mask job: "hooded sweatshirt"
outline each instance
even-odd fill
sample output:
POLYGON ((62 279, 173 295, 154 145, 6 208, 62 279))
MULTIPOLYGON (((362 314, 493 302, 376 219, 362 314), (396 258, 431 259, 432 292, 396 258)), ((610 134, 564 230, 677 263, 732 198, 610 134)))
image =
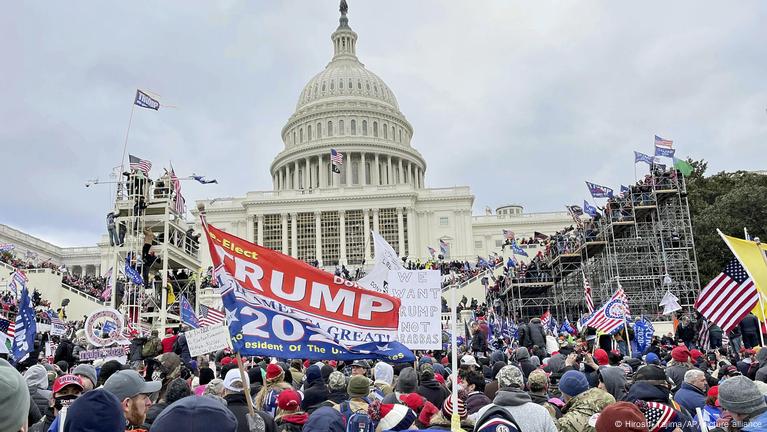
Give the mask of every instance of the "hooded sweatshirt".
POLYGON ((756 358, 761 366, 756 372, 755 377, 755 381, 759 381, 766 382, 767 380, 767 349, 760 349, 756 356, 756 358))
POLYGON ((599 369, 599 371, 605 386, 605 390, 614 397, 617 402, 623 400, 627 393, 626 386, 627 381, 626 379, 626 375, 623 369, 619 367, 610 367, 606 366, 599 369))
POLYGON ((519 364, 519 366, 523 373, 525 382, 526 383, 530 373, 537 368, 531 362, 530 358, 530 354, 527 348, 521 347, 516 349, 515 353, 515 357, 519 364))
POLYGON ((428 370, 421 373, 421 383, 416 392, 417 393, 425 398, 436 406, 441 407, 445 400, 450 394, 447 388, 438 383, 434 378, 433 371, 428 370))
POLYGON ((34 403, 38 408, 41 414, 47 413, 50 398, 52 397, 52 392, 48 390, 48 376, 45 367, 39 364, 36 364, 31 367, 23 374, 29 388, 30 396, 34 403))
POLYGON ((543 407, 534 403, 528 394, 522 390, 517 388, 502 388, 495 397, 492 404, 484 407, 475 414, 469 417, 474 421, 478 420, 488 408, 494 405, 503 407, 512 415, 522 431, 558 432, 552 418, 547 410, 543 407))
POLYGON ((394 373, 391 365, 384 362, 379 362, 374 366, 373 372, 375 380, 373 385, 384 393, 384 397, 392 392, 392 385, 394 373))
POLYGON ((328 400, 329 390, 324 380, 323 380, 320 368, 316 365, 311 365, 306 372, 306 381, 304 387, 303 398, 301 404, 302 410, 309 413, 328 400))

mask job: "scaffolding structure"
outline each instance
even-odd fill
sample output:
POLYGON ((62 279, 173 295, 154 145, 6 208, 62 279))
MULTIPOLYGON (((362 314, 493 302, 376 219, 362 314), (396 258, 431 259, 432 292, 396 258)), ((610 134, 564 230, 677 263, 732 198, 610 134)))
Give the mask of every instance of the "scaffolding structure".
POLYGON ((557 317, 580 318, 587 310, 584 289, 587 280, 591 287, 594 306, 598 308, 612 296, 620 286, 625 290, 632 316, 642 314, 651 318, 659 316, 659 303, 667 290, 677 296, 683 308, 690 309, 700 289, 695 247, 684 179, 675 169, 667 170, 655 166, 643 182, 617 197, 608 201, 602 214, 591 220, 576 219, 576 226, 566 234, 552 238, 547 263, 550 278, 544 277, 537 280, 514 280, 500 296, 516 319, 525 319, 540 316, 548 309, 557 317))
POLYGON ((134 169, 123 174, 123 178, 118 181, 116 198, 113 212, 117 240, 110 248, 110 257, 113 269, 111 306, 123 312, 127 324, 138 330, 142 328, 164 328, 176 327, 180 324, 179 301, 184 295, 199 315, 200 282, 199 237, 192 234, 191 225, 184 220, 183 204, 177 205, 176 200, 180 199, 167 173, 154 184, 142 171, 134 169), (144 284, 136 284, 128 274, 127 265, 141 275, 144 284))

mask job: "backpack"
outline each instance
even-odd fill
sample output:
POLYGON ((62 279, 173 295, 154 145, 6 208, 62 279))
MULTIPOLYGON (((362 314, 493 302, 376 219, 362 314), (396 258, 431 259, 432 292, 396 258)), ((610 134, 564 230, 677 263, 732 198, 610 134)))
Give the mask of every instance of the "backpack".
POLYGON ((505 408, 497 405, 491 405, 476 422, 473 432, 521 432, 521 430, 514 418, 505 408))
POLYGON ((365 410, 361 410, 354 412, 351 411, 351 407, 349 401, 345 401, 340 404, 340 411, 346 420, 346 427, 345 432, 375 432, 375 425, 365 410))
POLYGON ((145 342, 142 348, 142 356, 145 358, 153 357, 157 355, 161 350, 161 346, 158 339, 154 338, 150 338, 147 342, 145 342))

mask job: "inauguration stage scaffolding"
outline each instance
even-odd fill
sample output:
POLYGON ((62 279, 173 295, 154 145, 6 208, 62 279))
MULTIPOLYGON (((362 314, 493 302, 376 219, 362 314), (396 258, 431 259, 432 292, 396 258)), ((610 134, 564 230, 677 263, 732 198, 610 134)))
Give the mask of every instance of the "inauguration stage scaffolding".
POLYGON ((623 288, 628 298, 632 316, 641 314, 655 318, 663 308, 658 305, 668 290, 679 298, 679 303, 686 309, 692 306, 700 288, 694 241, 684 178, 674 169, 664 171, 654 166, 651 174, 625 192, 610 198, 595 218, 575 217, 573 227, 548 238, 544 275, 533 280, 512 277, 506 288, 501 291, 500 299, 514 318, 525 320, 541 315, 547 310, 557 317, 575 320, 588 312, 584 288, 586 281, 590 285, 595 310, 605 303, 619 287, 623 288))

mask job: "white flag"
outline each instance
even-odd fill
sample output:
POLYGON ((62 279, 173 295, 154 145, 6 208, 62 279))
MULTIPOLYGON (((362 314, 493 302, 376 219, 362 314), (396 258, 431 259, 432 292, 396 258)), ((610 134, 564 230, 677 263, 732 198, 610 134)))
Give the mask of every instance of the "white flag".
POLYGON ((664 315, 670 314, 675 311, 682 309, 681 305, 678 302, 679 299, 672 293, 668 290, 663 297, 659 305, 664 307, 663 314, 664 315))
POLYGON ((374 266, 368 274, 357 282, 361 287, 382 292, 387 292, 385 285, 389 272, 393 270, 405 270, 401 260, 390 244, 379 234, 372 230, 374 242, 374 266))

